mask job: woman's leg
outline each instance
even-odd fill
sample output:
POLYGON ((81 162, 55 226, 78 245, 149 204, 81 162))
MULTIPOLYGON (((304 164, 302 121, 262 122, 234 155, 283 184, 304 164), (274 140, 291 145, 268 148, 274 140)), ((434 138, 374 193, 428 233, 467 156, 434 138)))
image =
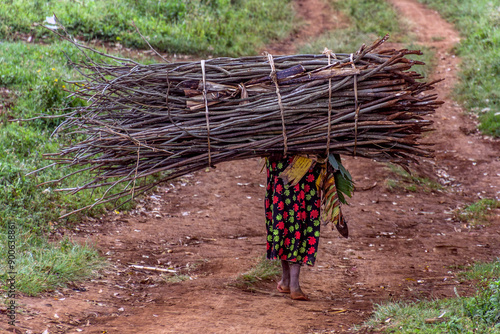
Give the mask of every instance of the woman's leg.
POLYGON ((278 291, 282 292, 283 293, 290 293, 290 269, 288 261, 284 260, 281 260, 282 268, 282 278, 277 287, 278 291))
POLYGON ((289 264, 290 274, 290 286, 291 298, 297 300, 309 300, 308 298, 303 292, 300 287, 299 280, 301 265, 297 263, 290 262, 289 264))

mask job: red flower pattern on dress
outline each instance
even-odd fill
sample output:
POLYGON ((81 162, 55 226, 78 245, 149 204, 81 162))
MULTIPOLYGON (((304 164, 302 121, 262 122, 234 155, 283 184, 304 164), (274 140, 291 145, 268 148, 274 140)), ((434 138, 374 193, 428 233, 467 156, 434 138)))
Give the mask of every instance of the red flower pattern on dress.
POLYGON ((303 221, 305 221, 307 218, 307 212, 305 211, 301 211, 300 213, 299 211, 300 217, 299 219, 303 221))
POLYGON ((316 238, 311 236, 311 237, 308 238, 308 241, 309 245, 315 245, 316 243, 316 238))
POLYGON ((305 192, 302 190, 301 190, 298 195, 297 198, 297 200, 301 201, 305 199, 305 192))
POLYGON ((267 234, 270 241, 266 242, 267 255, 268 259, 280 259, 314 266, 319 238, 309 236, 318 235, 321 226, 315 226, 320 215, 321 202, 319 193, 312 190, 316 188, 316 181, 320 174, 320 168, 313 167, 295 186, 287 188, 279 176, 293 159, 293 155, 284 159, 276 158, 269 158, 267 165, 268 174, 265 207, 267 234), (276 161, 272 159, 278 159, 281 163, 276 161), (289 231, 293 228, 293 232, 289 231))
POLYGON ((273 198, 273 204, 279 203, 278 202, 279 200, 278 196, 275 195, 273 198))

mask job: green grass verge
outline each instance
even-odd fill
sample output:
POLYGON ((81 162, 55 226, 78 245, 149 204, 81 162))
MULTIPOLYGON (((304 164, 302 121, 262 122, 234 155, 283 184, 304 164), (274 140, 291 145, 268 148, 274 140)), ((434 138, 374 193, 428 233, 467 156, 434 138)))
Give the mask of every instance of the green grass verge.
POLYGON ((425 192, 440 191, 444 189, 442 185, 428 178, 419 176, 415 174, 410 174, 400 166, 392 164, 387 164, 388 168, 391 172, 393 176, 386 179, 386 186, 390 191, 401 190, 412 192, 422 191, 425 192))
POLYGON ((0 3, 0 38, 13 40, 19 37, 20 33, 34 36, 36 41, 48 41, 54 39, 50 32, 41 26, 46 18, 55 13, 71 34, 89 40, 98 39, 109 42, 118 42, 127 47, 148 48, 146 44, 136 31, 130 22, 134 21, 141 32, 155 48, 168 53, 228 55, 236 56, 254 53, 266 43, 272 40, 280 38, 288 34, 292 28, 293 13, 289 0, 215 0, 211 1, 201 0, 190 1, 186 0, 122 0, 112 1, 98 0, 92 1, 86 0, 78 1, 66 0, 52 1, 30 0, 7 0, 0 3))
MULTIPOLYGON (((65 97, 69 94, 63 89, 73 89, 64 81, 74 79, 75 74, 67 64, 64 53, 75 59, 80 57, 74 47, 67 43, 55 43, 48 45, 37 45, 14 42, 3 42, 0 48, 0 58, 2 62, 0 69, 0 89, 5 92, 1 96, 10 101, 8 108, 2 110, 0 128, 0 253, 7 254, 7 237, 10 229, 16 233, 16 263, 15 268, 18 273, 16 279, 18 291, 32 295, 44 290, 53 288, 69 280, 83 278, 103 261, 91 247, 81 246, 66 240, 55 242, 47 242, 47 236, 50 231, 50 222, 56 221, 60 215, 93 203, 103 194, 103 189, 92 192, 83 192, 73 195, 63 192, 55 192, 54 188, 73 186, 77 184, 83 184, 91 177, 87 172, 79 175, 69 180, 39 187, 40 183, 52 180, 57 180, 72 172, 72 168, 49 168, 29 176, 25 174, 46 166, 51 162, 43 158, 44 153, 57 152, 61 146, 75 139, 66 135, 50 136, 59 123, 59 119, 40 119, 28 122, 10 122, 14 119, 34 117, 43 114, 58 113, 57 109, 82 105, 82 101, 70 100, 65 97)), ((8 267, 6 256, 0 258, 0 285, 5 289, 5 273, 8 267)), ((85 213, 91 215, 100 214, 111 208, 112 204, 97 207, 85 213)), ((83 215, 75 214, 60 223, 66 225, 78 221, 83 215)))
POLYGON ((260 282, 274 279, 281 274, 281 262, 277 260, 268 260, 264 257, 259 259, 259 260, 254 267, 253 267, 248 271, 239 275, 236 280, 236 286, 248 288, 255 284, 260 282))
POLYGON ((451 299, 428 301, 422 301, 413 303, 399 302, 394 302, 376 306, 376 309, 371 319, 358 329, 387 333, 474 333, 500 333, 500 261, 490 263, 481 263, 472 267, 463 277, 477 279, 481 279, 482 284, 475 295, 471 297, 459 297, 451 299))
POLYGON ((454 98, 465 105, 467 109, 479 114, 480 125, 479 129, 485 134, 500 137, 500 61, 500 5, 499 1, 483 0, 419 0, 423 3, 439 11, 448 21, 452 22, 461 33, 462 39, 456 50, 457 54, 463 59, 461 65, 460 80, 455 90, 454 98))
POLYGON ((487 223, 488 221, 488 217, 492 215, 492 210, 500 208, 500 201, 493 199, 487 199, 485 198, 456 211, 455 214, 456 219, 469 225, 474 226, 487 223))
POLYGON ((468 270, 460 272, 458 276, 464 280, 469 280, 484 281, 500 278, 500 259, 499 261, 488 263, 490 262, 480 262, 476 263, 468 270))
MULTIPOLYGON (((50 243, 45 239, 34 235, 24 230, 20 230, 16 236, 15 264, 15 287, 17 291, 28 295, 33 296, 45 291, 64 287, 66 283, 79 280, 84 279, 96 274, 97 270, 105 265, 105 259, 100 256, 95 248, 87 245, 82 245, 74 243, 67 239, 54 243, 50 243)), ((0 280, 4 282, 10 277, 8 268, 5 263, 0 263, 0 280)), ((6 234, 2 233, 0 250, 3 254, 7 254, 7 249, 2 245, 7 245, 6 234)))

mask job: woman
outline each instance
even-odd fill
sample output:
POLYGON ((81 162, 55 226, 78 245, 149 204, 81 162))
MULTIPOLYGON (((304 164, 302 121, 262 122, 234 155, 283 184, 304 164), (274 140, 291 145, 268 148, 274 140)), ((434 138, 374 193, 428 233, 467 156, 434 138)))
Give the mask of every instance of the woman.
POLYGON ((340 201, 345 202, 344 197, 338 198, 335 179, 342 178, 348 181, 342 183, 349 185, 342 191, 350 197, 352 189, 352 178, 340 163, 340 158, 332 155, 330 164, 335 165, 335 169, 331 166, 327 166, 327 162, 320 163, 308 158, 293 156, 285 158, 281 156, 272 156, 266 159, 267 175, 267 185, 265 202, 267 237, 267 258, 272 260, 280 258, 282 266, 282 277, 277 286, 278 291, 285 293, 290 293, 292 300, 308 300, 307 295, 301 290, 299 280, 301 266, 305 264, 313 267, 315 262, 319 243, 321 218, 321 206, 325 205, 325 221, 332 221, 343 236, 347 237, 347 225, 340 210, 340 201), (325 188, 328 199, 322 204, 321 188, 325 188))
POLYGON ((305 264, 313 266, 316 258, 320 233, 320 209, 321 203, 320 192, 317 188, 316 182, 320 176, 322 168, 319 164, 310 168, 297 184, 293 186, 287 186, 280 175, 292 161, 294 157, 285 158, 279 157, 269 157, 266 162, 268 180, 267 185, 265 202, 267 235, 267 259, 280 259, 282 264, 282 278, 277 287, 281 293, 291 293, 291 298, 297 300, 309 300, 300 288, 299 279, 301 265, 305 264))

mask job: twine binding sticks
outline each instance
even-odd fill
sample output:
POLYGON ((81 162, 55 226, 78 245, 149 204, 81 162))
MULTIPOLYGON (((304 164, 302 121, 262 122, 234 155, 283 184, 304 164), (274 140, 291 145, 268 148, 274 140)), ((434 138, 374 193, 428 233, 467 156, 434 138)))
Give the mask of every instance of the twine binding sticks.
MULTIPOLYGON (((354 74, 353 78, 354 92, 355 101, 354 102, 355 112, 354 129, 355 133, 354 137, 354 141, 353 156, 356 156, 356 152, 358 137, 358 120, 359 116, 360 106, 358 102, 357 80, 357 74, 354 74)), ((357 69, 356 68, 353 58, 353 54, 351 53, 350 55, 351 65, 353 69, 357 69)))
MULTIPOLYGON (((329 155, 331 136, 331 124, 332 102, 332 81, 330 77, 329 79, 329 89, 328 110, 328 115, 327 134, 326 155, 327 159, 329 155)), ((324 55, 325 53, 328 57, 328 65, 330 68, 331 62, 331 56, 332 56, 336 59, 337 59, 336 55, 330 50, 326 48, 325 48, 323 52, 324 55)))
POLYGON ((281 96, 274 63, 273 57, 272 55, 268 53, 267 55, 271 69, 270 77, 273 82, 275 85, 276 89, 276 93, 281 114, 282 130, 283 135, 284 149, 283 156, 286 157, 288 150, 287 138, 285 122, 284 113, 284 108, 282 104, 281 96))
POLYGON ((201 60, 200 64, 201 66, 202 71, 203 91, 203 96, 205 107, 205 114, 207 130, 207 134, 208 154, 208 163, 209 167, 212 166, 211 158, 211 154, 210 133, 210 129, 209 112, 207 96, 206 83, 205 61, 206 60, 201 60))

